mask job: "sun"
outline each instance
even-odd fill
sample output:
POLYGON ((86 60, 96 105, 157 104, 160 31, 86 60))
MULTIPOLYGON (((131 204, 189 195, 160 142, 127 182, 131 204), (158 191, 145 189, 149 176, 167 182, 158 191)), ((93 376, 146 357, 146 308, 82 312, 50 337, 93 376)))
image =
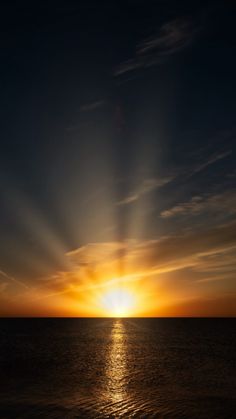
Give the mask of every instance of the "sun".
POLYGON ((106 314, 107 315, 113 317, 127 317, 132 314, 132 311, 135 305, 135 299, 134 295, 130 292, 126 290, 121 288, 122 289, 116 289, 109 291, 103 295, 101 301, 102 307, 106 314))

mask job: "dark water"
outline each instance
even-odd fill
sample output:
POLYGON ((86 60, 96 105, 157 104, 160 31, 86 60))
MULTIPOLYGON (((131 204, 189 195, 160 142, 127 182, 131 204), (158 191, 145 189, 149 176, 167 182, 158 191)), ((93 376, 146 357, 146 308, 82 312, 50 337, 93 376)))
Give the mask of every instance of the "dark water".
POLYGON ((56 418, 158 418, 199 419, 236 418, 236 338, 235 333, 236 319, 63 319, 1 319, 0 324, 0 418, 56 418))

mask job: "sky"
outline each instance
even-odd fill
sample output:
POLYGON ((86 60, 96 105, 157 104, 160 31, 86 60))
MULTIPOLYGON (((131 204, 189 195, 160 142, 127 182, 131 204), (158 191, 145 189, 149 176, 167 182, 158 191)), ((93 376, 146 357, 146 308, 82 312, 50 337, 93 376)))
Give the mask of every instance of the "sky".
POLYGON ((116 305, 124 305, 122 314, 133 316, 236 316, 236 168, 235 164, 236 108, 236 50, 235 5, 233 1, 128 0, 124 1, 22 1, 1 2, 1 38, 0 209, 0 316, 102 316, 119 314, 116 305))

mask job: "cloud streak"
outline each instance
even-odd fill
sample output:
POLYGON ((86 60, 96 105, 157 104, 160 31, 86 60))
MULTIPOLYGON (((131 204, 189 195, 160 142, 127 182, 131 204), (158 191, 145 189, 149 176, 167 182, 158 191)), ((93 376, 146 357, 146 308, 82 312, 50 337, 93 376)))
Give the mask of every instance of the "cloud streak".
POLYGON ((117 206, 123 205, 127 205, 132 203, 136 201, 142 197, 144 195, 160 188, 171 182, 174 178, 173 176, 168 176, 170 177, 158 178, 152 178, 146 179, 140 183, 138 187, 129 195, 123 199, 117 202, 117 206))
POLYGON ((64 272, 60 272, 50 281, 46 285, 47 288, 51 288, 60 292, 64 289, 71 287, 81 286, 83 290, 98 286, 119 276, 119 264, 122 259, 124 266, 124 277, 129 281, 140 280, 141 277, 154 276, 164 273, 178 271, 183 269, 190 268, 197 270, 207 271, 207 267, 211 266, 211 271, 213 275, 220 265, 221 270, 233 263, 232 249, 236 249, 236 238, 235 234, 236 222, 225 224, 207 229, 202 229, 174 236, 167 236, 160 239, 150 240, 128 240, 123 242, 99 243, 89 244, 67 254, 70 264, 74 267, 72 271, 64 272), (216 262, 220 257, 221 263, 216 262), (228 264, 223 262, 228 259, 228 264))
POLYGON ((106 103, 106 101, 104 100, 101 100, 97 101, 89 103, 83 105, 79 107, 80 112, 89 112, 94 111, 103 107, 106 103))
POLYGON ((12 276, 8 275, 7 273, 2 270, 0 270, 0 276, 1 276, 6 279, 7 279, 8 283, 9 281, 14 283, 20 287, 22 287, 26 289, 29 289, 29 287, 23 282, 17 279, 12 276))
MULTIPOLYGON (((14 304, 19 306, 22 314, 27 311, 27 306, 30 306, 30 312, 42 314, 47 306, 50 313, 61 313, 61 308, 64 304, 68 313, 75 314, 79 306, 82 314, 89 314, 88 309, 92 310, 91 301, 97 301, 98 295, 102 295, 105 290, 112 286, 118 286, 122 283, 132 287, 138 287, 142 296, 152 294, 152 313, 156 313, 155 298, 155 292, 158 292, 158 301, 163 300, 165 306, 177 304, 179 300, 191 303, 191 299, 196 298, 202 301, 206 298, 218 298, 222 292, 227 293, 229 285, 233 288, 235 273, 236 241, 236 221, 208 228, 192 230, 178 235, 169 235, 155 240, 131 240, 112 242, 91 243, 81 247, 65 255, 71 268, 66 271, 60 271, 42 281, 33 289, 25 290, 20 299, 14 300, 14 304), (122 276, 120 276, 120 268, 121 262, 123 267, 122 276), (209 295, 209 281, 211 286, 209 295), (219 282, 221 289, 217 289, 219 282)), ((7 289, 3 293, 7 298, 7 289)))
POLYGON ((236 191, 228 191, 226 192, 217 194, 213 194, 205 196, 194 196, 188 201, 180 203, 168 209, 161 212, 160 216, 163 218, 171 218, 173 217, 190 215, 194 216, 199 215, 203 213, 209 212, 210 213, 221 214, 225 216, 232 215, 236 213, 236 191))
POLYGON ((163 24, 157 32, 156 35, 142 41, 136 47, 136 53, 134 57, 118 66, 115 70, 114 75, 118 76, 135 71, 135 70, 161 64, 166 59, 179 51, 181 51, 192 43, 199 29, 194 24, 192 20, 188 18, 178 18, 163 24))
POLYGON ((223 159, 229 156, 232 152, 233 151, 230 150, 222 152, 218 153, 215 153, 208 158, 205 162, 195 167, 195 168, 191 174, 190 176, 194 176, 193 175, 202 171, 209 166, 217 162, 218 161, 223 159))

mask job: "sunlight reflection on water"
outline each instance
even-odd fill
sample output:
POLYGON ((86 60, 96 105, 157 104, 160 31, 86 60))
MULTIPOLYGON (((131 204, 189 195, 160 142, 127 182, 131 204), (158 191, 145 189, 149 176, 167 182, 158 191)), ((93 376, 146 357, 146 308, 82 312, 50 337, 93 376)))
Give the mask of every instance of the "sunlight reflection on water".
POLYGON ((236 374, 235 367, 235 319, 125 319, 32 319, 2 320, 0 330, 0 391, 1 395, 0 408, 0 418, 35 418, 62 419, 66 418, 105 419, 117 418, 196 419, 236 418, 235 381, 236 374))
POLYGON ((114 324, 112 329, 111 336, 111 342, 110 346, 106 365, 107 391, 107 396, 111 402, 121 402, 125 398, 126 394, 126 385, 127 365, 125 333, 125 327, 123 322, 119 319, 117 319, 114 324))

